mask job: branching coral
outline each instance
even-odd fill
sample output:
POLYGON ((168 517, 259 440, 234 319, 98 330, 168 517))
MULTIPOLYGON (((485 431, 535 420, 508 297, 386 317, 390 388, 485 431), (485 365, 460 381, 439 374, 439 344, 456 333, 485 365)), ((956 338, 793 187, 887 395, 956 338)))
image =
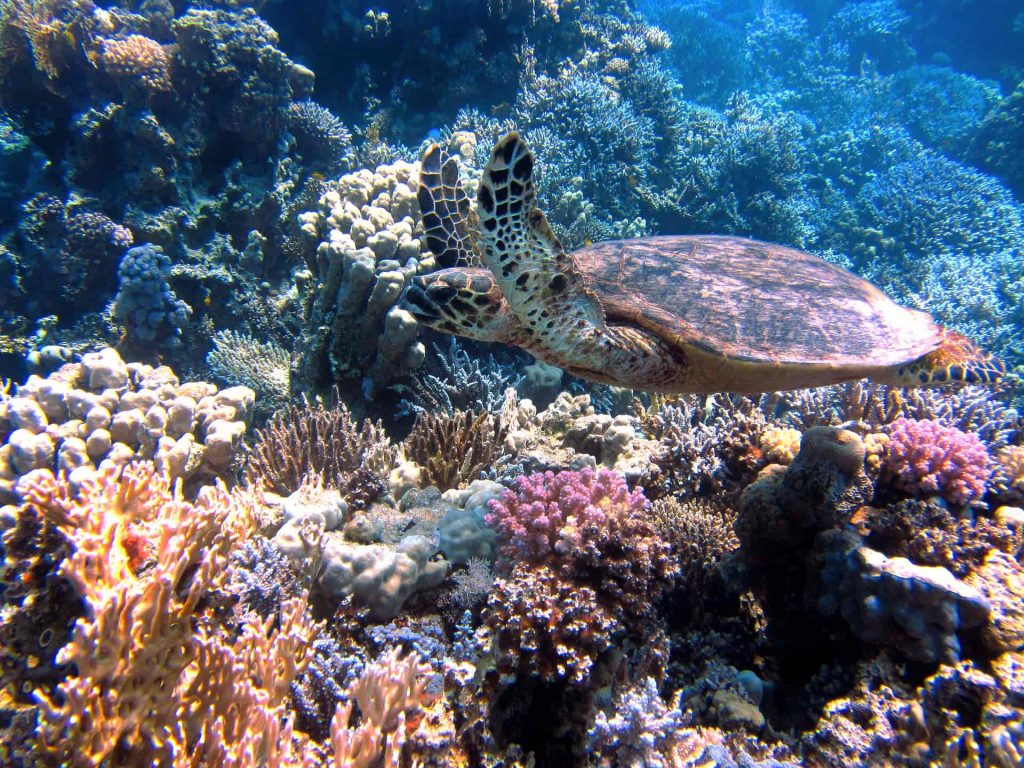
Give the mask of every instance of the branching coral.
POLYGON ((258 431, 245 474, 251 482, 285 496, 297 491, 307 475, 318 475, 327 488, 345 488, 359 470, 369 471, 385 482, 393 466, 396 452, 381 423, 367 420, 358 426, 342 402, 333 408, 307 404, 290 406, 273 417, 263 429, 258 431))
POLYGON ((408 717, 426 703, 426 679, 432 670, 413 653, 403 657, 401 648, 395 647, 379 661, 368 666, 348 691, 347 701, 338 705, 331 726, 331 742, 334 768, 369 768, 378 764, 382 757, 385 766, 398 766, 405 742, 408 717), (353 725, 354 704, 358 704, 362 719, 353 725))
POLYGON ((914 420, 902 418, 893 423, 889 432, 890 438, 886 466, 900 489, 915 495, 939 494, 953 505, 963 506, 983 495, 990 475, 989 457, 984 445, 978 437, 930 420, 914 420))
POLYGON ((73 766, 97 766, 112 758, 115 749, 135 760, 168 760, 172 754, 220 756, 219 765, 244 765, 244 749, 275 749, 274 732, 283 712, 280 705, 290 679, 303 664, 301 649, 312 627, 305 615, 305 600, 292 601, 282 607, 280 630, 270 630, 277 617, 249 626, 232 646, 196 627, 198 605, 205 595, 225 582, 228 552, 253 529, 253 500, 242 492, 230 494, 221 487, 206 489, 192 505, 148 464, 104 470, 75 491, 48 472, 35 473, 25 485, 26 502, 59 527, 75 548, 59 568, 84 601, 87 615, 76 623, 70 642, 61 650, 57 660, 74 666, 75 673, 57 686, 54 697, 39 693, 41 724, 37 743, 42 752, 73 766))
POLYGON ((435 354, 428 357, 424 366, 414 377, 412 387, 412 398, 401 403, 402 411, 441 413, 453 414, 456 410, 497 412, 505 401, 505 393, 510 388, 518 388, 525 378, 510 366, 501 364, 492 355, 485 358, 470 355, 453 335, 449 341, 446 350, 434 345, 435 354))
POLYGON ((656 397, 649 408, 635 402, 642 429, 660 443, 660 450, 654 460, 659 470, 658 474, 645 481, 645 487, 654 497, 665 494, 694 495, 734 488, 746 480, 761 460, 760 437, 766 425, 766 419, 757 402, 741 396, 708 397, 686 396, 675 398, 656 397))
POLYGON ((648 503, 641 491, 629 491, 621 474, 611 471, 585 469, 577 472, 539 473, 519 478, 515 491, 510 490, 490 502, 491 512, 485 520, 498 531, 499 568, 506 572, 520 564, 530 567, 549 562, 566 581, 591 585, 600 600, 607 602, 614 614, 630 622, 647 621, 658 597, 676 575, 676 566, 670 561, 668 545, 658 536, 647 515, 648 503))
POLYGON ((739 542, 732 528, 738 513, 724 502, 711 498, 698 498, 682 501, 672 498, 662 498, 652 503, 651 516, 657 531, 672 547, 674 557, 680 565, 680 575, 678 585, 682 593, 698 601, 707 591, 717 566, 726 554, 738 548, 739 542))
POLYGON ((298 142, 300 151, 309 156, 312 161, 322 163, 325 171, 335 170, 344 165, 350 158, 351 134, 339 118, 322 106, 312 101, 294 102, 289 108, 288 117, 288 126, 298 142))
POLYGON ((443 490, 463 487, 498 465, 505 452, 504 447, 506 428, 495 414, 486 412, 476 413, 456 410, 453 414, 421 412, 418 416, 411 433, 402 446, 405 457, 423 467, 424 481, 443 490))

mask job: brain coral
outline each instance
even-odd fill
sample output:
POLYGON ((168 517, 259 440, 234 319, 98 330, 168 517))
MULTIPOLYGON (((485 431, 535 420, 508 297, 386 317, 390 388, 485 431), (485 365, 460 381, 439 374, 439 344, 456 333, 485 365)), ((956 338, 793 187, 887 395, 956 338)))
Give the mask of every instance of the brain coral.
POLYGON ((915 495, 939 495, 951 504, 965 505, 983 495, 990 475, 989 458, 985 445, 977 436, 932 420, 918 420, 899 418, 891 425, 889 447, 886 466, 900 489, 915 495))

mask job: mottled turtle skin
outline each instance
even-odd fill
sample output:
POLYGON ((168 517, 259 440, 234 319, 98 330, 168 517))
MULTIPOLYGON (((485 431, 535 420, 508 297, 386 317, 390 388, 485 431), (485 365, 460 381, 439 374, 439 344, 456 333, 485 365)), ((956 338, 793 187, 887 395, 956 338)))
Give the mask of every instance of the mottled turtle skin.
POLYGON ((943 329, 926 313, 901 307, 870 283, 809 253, 750 239, 724 236, 670 236, 603 242, 566 254, 535 203, 532 155, 518 134, 510 133, 497 143, 481 180, 475 211, 460 185, 455 161, 443 162, 435 144, 423 157, 419 198, 429 245, 443 269, 415 279, 403 302, 421 323, 447 333, 520 346, 543 360, 583 378, 641 390, 665 392, 763 392, 825 385, 862 378, 915 386, 951 381, 992 382, 1003 373, 1002 365, 961 336, 943 329))

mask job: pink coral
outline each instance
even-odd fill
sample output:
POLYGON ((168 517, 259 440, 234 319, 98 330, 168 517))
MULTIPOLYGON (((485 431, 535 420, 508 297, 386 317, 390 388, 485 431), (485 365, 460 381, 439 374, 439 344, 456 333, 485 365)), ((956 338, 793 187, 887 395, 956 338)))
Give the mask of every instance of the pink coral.
POLYGON ((550 565, 566 582, 590 587, 623 620, 639 621, 651 615, 653 603, 678 572, 677 564, 670 558, 670 545, 659 537, 649 514, 649 503, 640 490, 630 491, 622 475, 613 471, 584 469, 577 471, 539 473, 519 478, 515 489, 490 502, 491 512, 487 517, 488 524, 497 530, 500 556, 497 566, 498 573, 509 573, 517 564, 550 565))
POLYGON ((613 517, 626 517, 647 508, 647 501, 641 491, 630 491, 621 474, 603 469, 596 472, 590 468, 579 471, 547 472, 520 477, 515 491, 505 491, 501 497, 490 502, 491 512, 485 519, 498 533, 502 555, 510 560, 544 561, 554 554, 566 555, 586 542, 605 537, 602 531, 613 517))
POLYGON ((990 475, 989 458, 985 445, 977 436, 933 420, 918 420, 899 418, 890 427, 890 440, 886 466, 900 489, 918 496, 937 494, 953 505, 965 505, 983 495, 990 475))

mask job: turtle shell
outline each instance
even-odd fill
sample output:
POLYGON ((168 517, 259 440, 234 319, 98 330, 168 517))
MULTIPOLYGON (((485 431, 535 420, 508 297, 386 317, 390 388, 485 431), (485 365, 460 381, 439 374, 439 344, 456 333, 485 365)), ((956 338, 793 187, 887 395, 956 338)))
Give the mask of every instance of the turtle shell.
POLYGON ((591 290, 596 293, 610 321, 637 324, 683 350, 688 346, 745 363, 861 369, 903 364, 938 348, 944 333, 928 314, 899 306, 869 282, 818 257, 794 249, 743 238, 723 236, 669 236, 597 243, 572 253, 591 290))

